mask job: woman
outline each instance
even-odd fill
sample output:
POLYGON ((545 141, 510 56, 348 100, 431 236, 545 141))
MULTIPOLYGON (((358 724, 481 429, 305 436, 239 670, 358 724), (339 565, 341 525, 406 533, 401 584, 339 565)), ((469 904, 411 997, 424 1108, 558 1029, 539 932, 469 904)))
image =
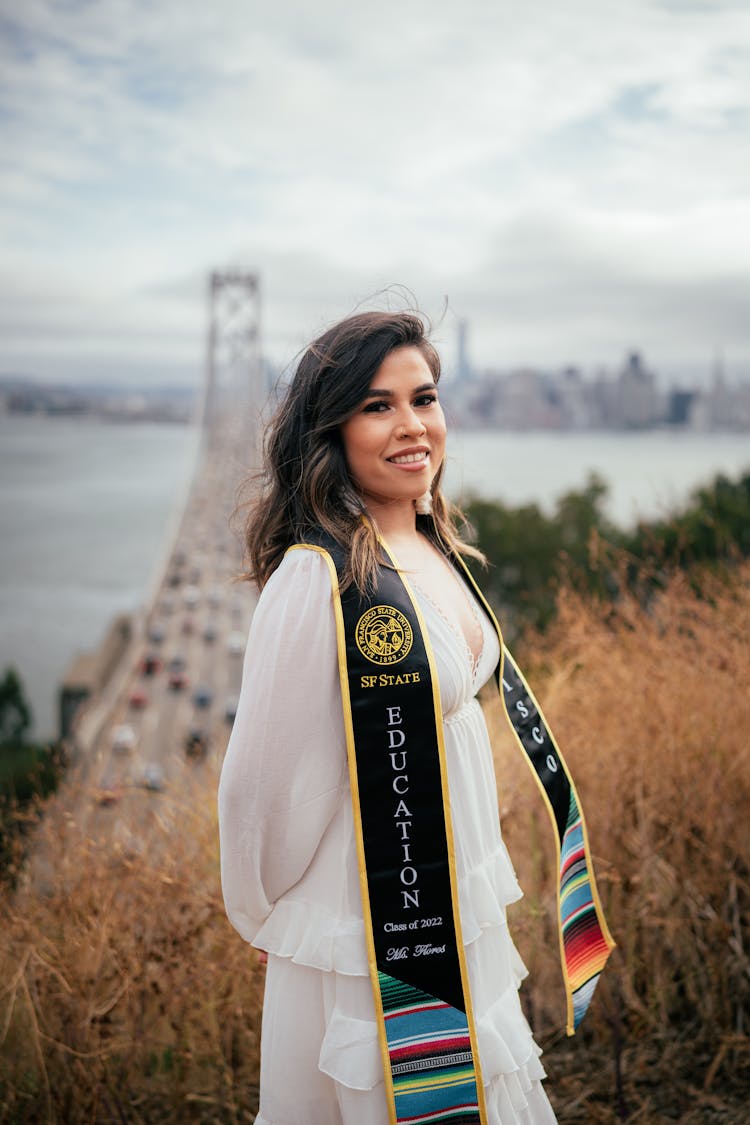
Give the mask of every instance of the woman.
MULTIPOLYGON (((383 990, 402 979, 402 958, 415 966, 418 997, 438 996, 434 966, 454 950, 456 990, 425 1009, 468 1016, 463 1045, 442 1061, 463 1068, 466 1089, 477 1087, 477 1110, 445 1110, 439 1092, 427 1095, 447 1116, 405 1110, 402 1118, 538 1125, 556 1120, 541 1085, 540 1054, 520 1009, 517 989, 525 971, 506 928, 505 907, 521 895, 501 837, 492 756, 477 694, 500 658, 497 633, 447 556, 479 554, 459 540, 440 487, 447 434, 438 396, 439 360, 418 315, 374 312, 353 315, 309 346, 267 437, 265 488, 248 523, 249 575, 262 589, 250 631, 239 707, 221 777, 219 798, 223 890, 228 916, 243 938, 268 953, 261 1049, 260 1125, 383 1125, 393 1119, 394 1090, 410 1083, 423 1047, 397 1048, 387 1036, 390 1015, 383 990), (454 920, 420 914, 420 862, 428 841, 410 839, 412 791, 395 808, 402 860, 397 898, 379 915, 377 882, 363 838, 370 815, 380 816, 386 833, 395 831, 391 807, 374 809, 365 774, 354 774, 355 807, 348 763, 361 750, 351 708, 367 707, 380 682, 410 686, 433 676, 440 709, 436 737, 448 792, 436 831, 450 854, 442 887, 453 905, 454 920), (405 588, 403 610, 376 605, 358 617, 357 644, 342 652, 347 598, 361 609, 394 581, 405 588), (400 673, 415 633, 432 652, 431 671, 400 673), (339 675, 347 660, 371 661, 373 676, 339 675), (410 924, 428 927, 412 942, 410 924)), ((389 723, 401 723, 406 690, 387 699, 389 723)), ((391 778, 394 794, 406 793, 412 783, 404 771, 391 778)), ((391 748, 405 745, 395 725, 388 730, 391 748)), ((405 749, 389 757, 394 770, 406 764, 405 749)), ((427 1042, 441 1034, 428 1028, 427 1042)))

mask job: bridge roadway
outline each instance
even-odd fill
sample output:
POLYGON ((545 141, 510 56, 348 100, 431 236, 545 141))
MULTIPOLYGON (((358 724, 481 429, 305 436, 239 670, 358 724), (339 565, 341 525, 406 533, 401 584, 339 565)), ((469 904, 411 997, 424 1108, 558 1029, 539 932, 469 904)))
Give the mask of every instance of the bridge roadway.
MULTIPOLYGON (((256 598, 253 586, 237 579, 242 559, 240 534, 229 529, 238 486, 248 474, 252 445, 228 424, 220 440, 205 443, 178 529, 152 602, 136 624, 136 637, 110 690, 89 705, 80 722, 80 760, 60 794, 63 815, 90 839, 134 850, 152 849, 155 828, 162 833, 199 803, 214 803, 220 764, 224 756, 240 686, 246 637, 256 598)), ((55 880, 56 860, 47 847, 37 851, 33 878, 43 883, 55 880)))

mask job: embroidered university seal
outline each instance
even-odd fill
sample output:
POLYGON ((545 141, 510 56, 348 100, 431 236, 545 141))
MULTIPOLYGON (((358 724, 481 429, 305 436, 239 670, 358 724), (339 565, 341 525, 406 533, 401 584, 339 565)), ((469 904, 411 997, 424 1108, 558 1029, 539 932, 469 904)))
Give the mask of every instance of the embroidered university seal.
POLYGON ((390 665, 402 661, 412 648, 413 634, 411 626, 405 615, 392 606, 379 605, 372 607, 361 616, 356 626, 355 637, 357 646, 362 654, 372 663, 382 665, 390 665))

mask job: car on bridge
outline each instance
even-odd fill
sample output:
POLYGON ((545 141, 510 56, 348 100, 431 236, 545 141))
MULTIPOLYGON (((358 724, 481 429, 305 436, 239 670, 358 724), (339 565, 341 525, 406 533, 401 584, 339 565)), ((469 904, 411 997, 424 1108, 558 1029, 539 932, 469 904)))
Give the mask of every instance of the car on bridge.
POLYGON ((184 601, 186 606, 191 609, 195 608, 198 604, 200 600, 200 591, 198 587, 192 584, 184 587, 183 594, 184 601))
POLYGON ((226 644, 227 651, 230 655, 235 656, 242 655, 245 648, 245 635, 241 632, 236 630, 229 633, 226 644))
POLYGON ((163 624, 158 621, 150 623, 147 634, 148 640, 153 644, 159 644, 163 642, 166 634, 166 630, 163 624))
POLYGON ((120 724, 115 727, 112 732, 112 750, 116 753, 124 754, 132 752, 135 748, 137 744, 137 737, 134 728, 129 724, 120 724))
POLYGON ((159 763, 152 762, 145 765, 143 776, 143 784, 146 789, 153 791, 162 791, 165 786, 165 779, 163 769, 159 763))
POLYGON ((209 745, 209 738, 207 733, 201 727, 191 727, 186 736, 185 741, 185 753, 190 757, 198 758, 205 756, 209 745))
POLYGON ((207 709, 211 705, 213 698, 213 693, 210 687, 206 684, 199 684, 193 692, 192 701, 195 707, 199 709, 207 709))
POLYGON ((156 674, 161 670, 162 664, 161 658, 155 652, 147 652, 141 659, 139 666, 140 673, 144 676, 152 676, 156 674))
POLYGON ((188 682, 186 671, 186 662, 184 657, 178 655, 171 659, 168 666, 168 684, 171 690, 180 690, 186 687, 188 682))

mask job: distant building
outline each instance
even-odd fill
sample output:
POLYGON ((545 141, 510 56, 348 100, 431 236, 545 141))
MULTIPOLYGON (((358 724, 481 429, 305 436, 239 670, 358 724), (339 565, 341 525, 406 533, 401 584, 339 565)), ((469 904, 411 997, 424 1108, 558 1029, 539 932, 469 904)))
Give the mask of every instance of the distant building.
POLYGON ((722 429, 733 428, 736 423, 736 409, 735 396, 727 384, 722 356, 718 354, 714 366, 712 386, 709 396, 710 408, 710 422, 712 427, 722 429))
POLYGON ((591 381, 586 384, 586 399, 588 414, 588 428, 605 428, 614 424, 613 420, 616 414, 615 403, 615 386, 606 369, 600 368, 591 381))
POLYGON ((528 368, 523 368, 512 372, 505 381, 502 419, 502 423, 506 428, 522 430, 560 428, 561 422, 561 411, 552 386, 547 378, 538 371, 528 368))
POLYGON ((662 413, 654 375, 644 367, 639 352, 631 352, 617 378, 617 388, 615 401, 616 415, 615 421, 623 428, 646 428, 654 425, 660 420, 662 413))
POLYGON ((724 430, 744 432, 750 430, 750 384, 746 383, 732 386, 727 382, 721 357, 717 357, 714 367, 712 384, 708 391, 696 393, 691 407, 689 423, 692 429, 705 431, 724 430))
POLYGON ((557 398, 566 428, 583 429, 589 426, 591 419, 591 408, 588 397, 586 384, 579 369, 573 366, 565 367, 557 380, 557 398))
POLYGON ((468 355, 468 329, 469 327, 467 319, 459 319, 457 327, 457 363, 456 367, 457 377, 460 381, 465 382, 472 378, 472 371, 468 355))
POLYGON ((667 403, 666 421, 669 425, 678 426, 691 426, 691 416, 697 396, 697 392, 693 390, 687 390, 676 388, 669 392, 667 403))

